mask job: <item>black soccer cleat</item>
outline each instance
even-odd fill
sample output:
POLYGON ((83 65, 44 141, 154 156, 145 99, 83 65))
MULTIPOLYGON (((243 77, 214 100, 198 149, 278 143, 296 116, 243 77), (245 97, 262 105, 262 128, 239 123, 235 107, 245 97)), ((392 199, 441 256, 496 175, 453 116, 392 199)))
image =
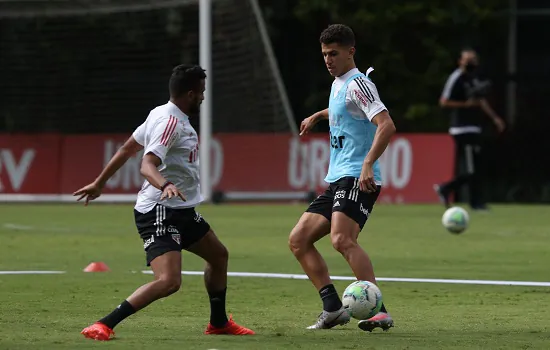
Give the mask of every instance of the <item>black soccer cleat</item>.
POLYGON ((437 184, 436 184, 434 185, 433 186, 434 190, 438 196, 442 204, 447 208, 451 207, 450 206, 449 193, 442 188, 443 187, 437 184))

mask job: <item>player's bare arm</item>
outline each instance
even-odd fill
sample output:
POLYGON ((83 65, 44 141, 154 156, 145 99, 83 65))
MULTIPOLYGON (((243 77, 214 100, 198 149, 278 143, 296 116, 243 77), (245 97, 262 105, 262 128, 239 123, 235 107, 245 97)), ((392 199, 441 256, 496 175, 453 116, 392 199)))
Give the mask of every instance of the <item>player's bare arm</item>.
POLYGON ((140 170, 140 172, 147 180, 151 185, 162 191, 161 200, 168 198, 170 199, 176 196, 180 197, 181 199, 185 201, 185 197, 183 195, 176 187, 176 186, 169 181, 165 179, 158 169, 162 162, 160 158, 153 153, 147 153, 143 158, 140 170))
POLYGON ((482 110, 488 115, 495 125, 498 131, 498 132, 502 132, 505 128, 505 124, 503 120, 496 113, 485 98, 481 98, 483 99, 480 99, 480 105, 482 110))
POLYGON ((74 192, 72 196, 80 196, 77 201, 79 201, 86 197, 85 205, 88 205, 89 201, 96 199, 100 196, 103 188, 108 180, 126 163, 129 158, 133 156, 138 152, 144 148, 136 141, 133 136, 131 136, 115 154, 96 179, 91 183, 74 192))
POLYGON ((392 119, 387 110, 384 110, 373 117, 371 122, 378 126, 377 128, 372 145, 370 150, 365 158, 359 180, 360 190, 366 192, 375 192, 377 188, 374 178, 373 165, 376 160, 381 156, 387 147, 392 137, 396 132, 396 128, 392 119))
POLYGON ((447 108, 468 108, 480 106, 483 111, 489 116, 497 128, 498 132, 502 132, 505 128, 505 124, 503 120, 493 110, 488 102, 485 98, 477 99, 470 99, 466 101, 457 101, 444 98, 440 98, 440 106, 447 108))
POLYGON ((323 110, 322 110, 314 114, 315 118, 316 116, 317 121, 324 120, 328 120, 329 118, 329 112, 328 108, 323 110))
POLYGON ((307 134, 320 120, 327 120, 329 119, 328 108, 321 111, 315 113, 309 117, 303 120, 300 126, 300 136, 307 134))
POLYGON ((475 107, 480 105, 480 101, 476 99, 470 99, 466 101, 461 101, 453 100, 442 97, 439 102, 440 106, 446 108, 468 108, 475 107))

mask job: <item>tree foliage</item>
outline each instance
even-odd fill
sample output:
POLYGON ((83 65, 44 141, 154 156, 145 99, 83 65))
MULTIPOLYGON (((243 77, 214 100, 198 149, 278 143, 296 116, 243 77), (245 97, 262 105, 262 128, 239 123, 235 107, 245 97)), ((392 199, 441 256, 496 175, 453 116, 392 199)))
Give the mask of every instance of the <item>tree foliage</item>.
MULTIPOLYGON (((299 92, 295 88, 293 93, 303 95, 295 106, 303 115, 326 106, 331 79, 324 67, 319 50, 318 37, 321 30, 331 23, 343 23, 352 27, 356 35, 356 64, 364 72, 370 65, 376 70, 370 75, 377 85, 382 99, 390 109, 392 116, 400 123, 400 130, 441 130, 449 122, 442 114, 437 104, 445 80, 455 66, 458 53, 462 46, 472 46, 479 49, 486 66, 489 75, 503 74, 500 70, 505 65, 506 17, 501 15, 503 2, 498 0, 477 1, 473 0, 457 1, 435 0, 430 1, 414 0, 405 1, 397 0, 376 1, 372 0, 299 0, 290 8, 301 32, 291 40, 299 40, 300 56, 291 64, 299 66, 311 79, 299 92)), ((286 33, 287 38, 296 33, 286 33)))

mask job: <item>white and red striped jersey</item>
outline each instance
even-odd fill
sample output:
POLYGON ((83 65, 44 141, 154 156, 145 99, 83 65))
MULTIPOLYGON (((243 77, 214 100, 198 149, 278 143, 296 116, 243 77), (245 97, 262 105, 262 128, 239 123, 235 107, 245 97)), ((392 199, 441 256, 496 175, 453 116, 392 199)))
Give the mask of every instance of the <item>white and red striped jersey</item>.
POLYGON ((151 111, 145 122, 136 129, 133 134, 134 139, 144 147, 144 155, 152 153, 159 157, 162 162, 158 169, 165 178, 173 183, 184 195, 186 202, 177 197, 160 201, 161 191, 153 186, 146 179, 138 195, 135 208, 138 212, 145 213, 151 211, 157 203, 172 208, 185 208, 194 207, 203 201, 200 190, 199 167, 199 152, 198 135, 189 122, 189 117, 185 114, 171 101, 166 104, 157 107, 151 111))
MULTIPOLYGON (((372 67, 367 70, 364 77, 357 77, 347 85, 345 100, 347 110, 355 119, 367 119, 370 121, 379 113, 387 109, 383 102, 381 100, 377 89, 375 85, 367 76, 374 70, 372 67)), ((336 96, 342 87, 346 85, 347 80, 353 76, 361 73, 356 67, 339 77, 336 77, 333 83, 333 90, 336 96)))

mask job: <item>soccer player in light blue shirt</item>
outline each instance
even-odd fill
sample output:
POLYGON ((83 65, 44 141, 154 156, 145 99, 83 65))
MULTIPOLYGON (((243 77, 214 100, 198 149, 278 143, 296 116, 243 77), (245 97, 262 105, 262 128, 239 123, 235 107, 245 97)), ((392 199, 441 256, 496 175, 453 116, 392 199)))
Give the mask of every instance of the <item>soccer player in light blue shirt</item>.
MULTIPOLYGON (((307 118, 301 123, 301 135, 308 133, 317 122, 328 118, 330 127, 330 160, 328 172, 325 180, 329 185, 328 189, 311 203, 290 234, 289 247, 318 291, 323 303, 323 310, 316 323, 308 329, 325 329, 348 323, 350 316, 331 281, 326 263, 314 245, 317 240, 329 234, 334 248, 344 256, 357 279, 376 282, 372 264, 368 254, 358 245, 357 238, 372 211, 381 189, 382 182, 378 160, 386 148, 396 129, 386 107, 381 101, 376 87, 367 75, 374 69, 370 68, 365 75, 357 69, 354 61, 355 47, 354 33, 348 26, 337 24, 330 26, 321 33, 320 41, 322 52, 328 71, 335 79, 332 85, 329 101, 329 108, 318 112, 307 118)), ((393 326, 393 320, 383 304, 380 312, 371 318, 359 321, 359 328, 369 332, 378 327, 387 330, 393 326)))

